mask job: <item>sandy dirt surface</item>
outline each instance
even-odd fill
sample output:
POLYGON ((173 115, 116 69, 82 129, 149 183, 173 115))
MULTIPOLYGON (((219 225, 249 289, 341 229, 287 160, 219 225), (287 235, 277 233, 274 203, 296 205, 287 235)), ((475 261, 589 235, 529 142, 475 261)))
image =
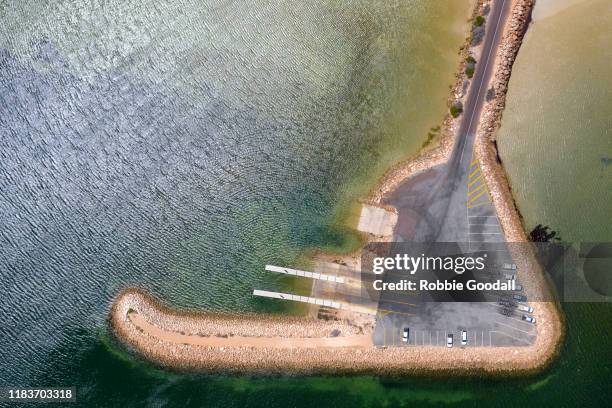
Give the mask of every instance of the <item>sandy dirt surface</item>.
POLYGON ((270 337, 234 336, 220 336, 216 334, 206 335, 165 330, 152 324, 142 315, 134 311, 127 314, 128 320, 139 330, 168 343, 210 347, 241 347, 264 348, 295 348, 302 349, 309 348, 342 347, 363 348, 372 346, 372 340, 371 335, 356 335, 329 337, 282 337, 278 336, 270 337))

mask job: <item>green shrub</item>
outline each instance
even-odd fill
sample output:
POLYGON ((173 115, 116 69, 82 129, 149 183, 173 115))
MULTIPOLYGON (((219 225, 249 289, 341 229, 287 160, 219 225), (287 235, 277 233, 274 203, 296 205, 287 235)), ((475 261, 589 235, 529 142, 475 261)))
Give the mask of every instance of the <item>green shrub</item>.
POLYGON ((458 117, 461 113, 463 108, 454 104, 450 107, 450 113, 454 119, 455 118, 458 117))
POLYGON ((474 68, 472 67, 467 67, 465 71, 466 74, 468 78, 472 78, 474 74, 474 68))
POLYGON ((476 61, 474 57, 470 55, 471 56, 466 57, 465 61, 470 64, 475 64, 476 62, 476 61))
POLYGON ((482 26, 485 22, 485 18, 482 16, 477 16, 474 21, 474 26, 478 27, 482 26))

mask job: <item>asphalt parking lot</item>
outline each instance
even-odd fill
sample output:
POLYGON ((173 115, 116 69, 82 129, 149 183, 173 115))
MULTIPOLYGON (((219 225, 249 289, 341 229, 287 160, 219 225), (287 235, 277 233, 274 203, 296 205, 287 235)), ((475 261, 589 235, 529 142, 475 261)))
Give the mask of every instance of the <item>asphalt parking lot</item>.
POLYGON ((508 317, 501 313, 501 307, 495 303, 484 302, 472 303, 425 303, 421 304, 412 316, 393 313, 378 314, 374 343, 380 346, 446 346, 446 339, 449 332, 454 335, 454 345, 459 347, 462 330, 466 330, 468 338, 467 346, 526 346, 532 344, 536 335, 536 326, 521 320, 521 314, 518 310, 508 317), (402 333, 405 327, 410 329, 410 337, 407 343, 402 342, 402 333))
MULTIPOLYGON (((379 346, 446 346, 447 334, 454 334, 454 345, 459 347, 462 330, 466 330, 468 338, 467 346, 527 346, 534 342, 538 326, 523 320, 521 316, 529 314, 518 309, 518 305, 527 303, 513 299, 512 295, 522 295, 522 291, 518 290, 513 292, 488 292, 475 302, 441 302, 433 300, 429 292, 383 292, 379 301, 379 312, 377 316, 374 342, 379 346), (407 343, 402 341, 403 328, 410 328, 410 337, 407 343)), ((490 254, 495 258, 491 265, 491 270, 484 273, 479 279, 487 275, 489 280, 502 279, 515 273, 502 267, 510 260, 508 254, 500 250, 490 254)))
MULTIPOLYGON (((521 303, 511 298, 513 294, 522 295, 520 290, 513 293, 501 293, 489 292, 474 301, 454 301, 446 302, 432 299, 429 292, 383 292, 380 298, 374 340, 378 346, 446 346, 447 335, 453 333, 455 346, 460 346, 462 330, 467 330, 468 346, 527 346, 534 342, 537 332, 537 325, 521 320, 524 313, 516 307, 521 303), (407 343, 402 341, 403 328, 410 328, 410 337, 407 343)), ((463 252, 486 251, 488 268, 480 277, 488 280, 501 279, 516 273, 504 269, 504 264, 512 263, 500 224, 492 203, 480 168, 475 160, 471 160, 451 200, 452 216, 447 216, 443 229, 438 237, 438 241, 455 242, 463 236, 467 242, 456 243, 463 252)))

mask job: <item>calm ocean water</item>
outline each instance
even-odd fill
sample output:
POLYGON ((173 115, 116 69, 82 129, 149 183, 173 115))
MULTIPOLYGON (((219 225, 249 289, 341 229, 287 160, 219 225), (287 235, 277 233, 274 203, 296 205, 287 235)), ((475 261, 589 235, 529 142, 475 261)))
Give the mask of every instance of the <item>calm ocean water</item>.
POLYGON ((604 0, 565 0, 559 3, 549 0, 544 0, 535 10, 536 19, 527 35, 516 62, 509 89, 507 105, 499 137, 500 154, 509 174, 512 187, 526 224, 530 227, 543 223, 558 231, 565 241, 612 241, 612 142, 612 116, 610 106, 612 99, 612 77, 610 73, 612 54, 609 50, 612 43, 612 3, 604 0), (555 4, 570 6, 557 11, 555 4), (545 12, 549 10, 558 12, 550 16, 545 12))
POLYGON ((355 198, 364 193, 389 164, 415 151, 441 119, 472 2, 390 1, 238 2, 220 1, 63 1, 0 1, 0 280, 3 290, 0 306, 0 385, 76 385, 80 407, 410 406, 447 404, 508 406, 533 404, 562 406, 599 401, 608 389, 612 349, 602 347, 601 338, 612 329, 610 319, 601 322, 592 316, 612 312, 607 306, 580 305, 568 309, 569 338, 562 358, 550 371, 530 380, 395 380, 366 377, 262 378, 186 375, 159 370, 126 354, 107 334, 106 316, 112 296, 123 287, 137 284, 178 305, 227 311, 284 311, 278 303, 257 301, 249 295, 253 287, 278 288, 291 284, 263 273, 264 263, 304 263, 303 254, 315 247, 350 248, 357 240, 344 226, 355 198))

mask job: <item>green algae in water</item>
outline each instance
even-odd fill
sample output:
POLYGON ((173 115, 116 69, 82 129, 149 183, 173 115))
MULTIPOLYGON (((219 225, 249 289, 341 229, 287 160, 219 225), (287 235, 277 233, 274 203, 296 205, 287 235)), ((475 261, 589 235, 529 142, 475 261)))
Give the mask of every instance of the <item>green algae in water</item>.
POLYGON ((555 375, 550 375, 529 385, 526 389, 528 391, 536 391, 540 389, 550 383, 554 376, 555 375))

